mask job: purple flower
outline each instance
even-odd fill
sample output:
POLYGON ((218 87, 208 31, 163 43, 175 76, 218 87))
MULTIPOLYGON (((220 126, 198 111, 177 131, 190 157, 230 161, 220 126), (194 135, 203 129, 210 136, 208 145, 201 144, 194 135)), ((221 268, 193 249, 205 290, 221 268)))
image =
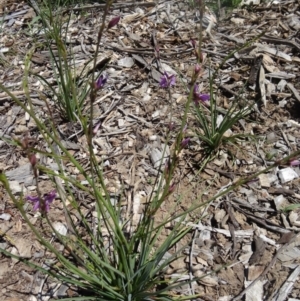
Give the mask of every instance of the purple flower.
POLYGON ((181 143, 181 147, 184 148, 189 144, 190 140, 190 138, 187 138, 183 139, 181 143))
POLYGON ((294 159, 290 161, 290 166, 299 166, 300 165, 300 161, 296 159, 294 159))
POLYGON ((197 84, 194 86, 193 97, 194 102, 197 106, 200 102, 205 102, 209 100, 210 99, 210 95, 208 94, 203 94, 199 93, 199 86, 197 84))
POLYGON ((37 196, 28 196, 25 198, 29 201, 33 203, 33 210, 35 211, 39 208, 41 212, 45 213, 49 211, 50 205, 56 197, 56 192, 54 189, 53 191, 49 193, 44 195, 44 199, 42 200, 37 196))
POLYGON ((160 87, 164 88, 168 88, 174 85, 175 85, 176 79, 175 75, 168 75, 165 71, 160 80, 160 87))
POLYGON ((108 23, 108 27, 107 28, 109 29, 113 27, 118 24, 120 20, 120 16, 118 16, 114 18, 108 23))
POLYGON ((103 87, 107 81, 107 79, 108 77, 102 74, 101 74, 97 81, 95 83, 95 89, 98 90, 102 88, 103 88, 103 87))

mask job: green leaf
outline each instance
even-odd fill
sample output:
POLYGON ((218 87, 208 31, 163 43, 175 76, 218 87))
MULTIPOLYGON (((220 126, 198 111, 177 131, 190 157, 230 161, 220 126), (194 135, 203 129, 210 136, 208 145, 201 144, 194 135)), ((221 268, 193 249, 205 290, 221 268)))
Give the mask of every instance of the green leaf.
POLYGON ((282 209, 284 211, 282 212, 287 212, 292 211, 298 208, 300 208, 300 204, 294 204, 287 206, 282 209))

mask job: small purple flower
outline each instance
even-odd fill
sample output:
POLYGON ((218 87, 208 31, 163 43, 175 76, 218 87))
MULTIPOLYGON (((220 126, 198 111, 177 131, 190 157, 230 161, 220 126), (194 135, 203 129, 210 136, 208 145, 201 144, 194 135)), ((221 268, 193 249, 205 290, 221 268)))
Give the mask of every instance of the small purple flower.
POLYGON ((181 143, 181 147, 184 148, 189 144, 190 140, 190 138, 187 138, 183 139, 181 143))
POLYGON ((197 106, 200 102, 205 102, 209 100, 210 99, 210 95, 208 94, 203 94, 199 93, 199 86, 197 84, 194 86, 193 97, 194 102, 197 106))
POLYGON ((199 74, 201 70, 201 66, 198 64, 196 64, 194 71, 197 76, 199 74))
POLYGON ((101 74, 97 81, 95 83, 95 89, 98 90, 102 88, 103 88, 103 87, 107 81, 107 79, 108 77, 102 74, 101 74))
POLYGON ((100 120, 97 124, 96 122, 96 125, 93 130, 93 134, 96 135, 101 125, 101 121, 100 120))
POLYGON ((294 159, 290 161, 290 166, 299 166, 300 165, 300 161, 296 159, 294 159))
POLYGON ((113 27, 118 24, 120 20, 120 16, 118 16, 112 19, 111 20, 108 24, 108 27, 107 28, 109 29, 113 27))
POLYGON ((54 190, 49 193, 44 195, 44 199, 42 200, 37 196, 27 196, 26 199, 31 202, 33 203, 33 210, 35 211, 39 208, 41 212, 46 213, 49 211, 50 205, 56 197, 56 191, 54 190))
POLYGON ((171 74, 172 75, 168 75, 165 71, 160 80, 160 87, 164 88, 168 88, 174 85, 175 85, 176 79, 175 75, 171 74))

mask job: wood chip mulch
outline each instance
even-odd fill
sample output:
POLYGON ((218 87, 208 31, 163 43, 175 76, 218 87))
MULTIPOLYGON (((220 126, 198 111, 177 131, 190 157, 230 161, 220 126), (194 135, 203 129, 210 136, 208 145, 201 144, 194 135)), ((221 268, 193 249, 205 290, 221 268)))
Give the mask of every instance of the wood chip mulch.
MULTIPOLYGON (((112 198, 118 200, 120 195, 128 216, 133 216, 132 226, 139 220, 143 205, 154 188, 155 178, 161 174, 159 162, 167 158, 179 128, 188 93, 187 86, 192 76, 196 60, 191 40, 198 41, 199 13, 185 1, 153 1, 115 2, 109 17, 122 16, 119 24, 104 34, 97 60, 100 69, 105 66, 108 82, 98 95, 94 108, 94 124, 101 122, 101 126, 93 140, 95 154, 103 166, 104 178, 112 198), (167 91, 158 86, 163 71, 176 75, 177 80, 170 99, 167 91), (172 124, 171 139, 167 139, 172 124)), ((200 204, 240 179, 258 171, 298 149, 299 136, 300 82, 300 2, 290 0, 236 9, 218 19, 206 8, 203 23, 203 49, 205 63, 199 82, 201 92, 208 93, 210 89, 209 76, 221 65, 213 87, 221 117, 233 102, 242 99, 258 102, 250 117, 234 126, 229 134, 244 133, 255 134, 257 141, 241 143, 240 148, 221 148, 212 161, 198 174, 198 169, 201 164, 201 143, 193 136, 196 122, 191 113, 188 117, 187 135, 193 138, 182 154, 176 177, 176 190, 158 212, 158 220, 180 199, 175 212, 186 210, 196 203, 200 204), (227 58, 236 49, 235 53, 227 58)), ((300 168, 296 157, 294 164, 278 167, 197 211, 190 213, 188 217, 193 229, 180 243, 179 247, 186 246, 183 256, 174 262, 166 271, 166 278, 180 275, 185 279, 210 274, 191 285, 184 285, 174 293, 181 295, 195 293, 203 295, 197 300, 300 300, 299 264, 300 224, 299 209, 283 210, 289 205, 298 204, 300 199, 299 182, 300 168), (221 269, 218 273, 209 273, 221 269)), ((65 146, 88 171, 87 141, 79 122, 66 123, 59 117, 53 98, 34 74, 42 75, 56 86, 49 49, 45 48, 45 35, 33 7, 28 2, 0 1, 0 81, 17 97, 26 103, 26 97, 22 84, 26 54, 33 51, 29 81, 29 92, 36 116, 46 122, 50 113, 44 108, 47 101, 55 117, 54 121, 65 146)), ((39 148, 49 152, 32 119, 20 109, 6 93, 0 90, 0 138, 0 170, 4 171, 16 196, 34 194, 36 187, 28 159, 21 149, 8 143, 7 139, 21 139, 28 134, 35 139, 39 148)), ((74 72, 89 74, 93 68, 89 63, 94 54, 103 11, 103 4, 88 4, 72 9, 67 7, 63 15, 66 19, 71 14, 66 42, 74 55, 69 60, 75 63, 74 72)), ((69 287, 50 282, 49 286, 43 275, 15 261, 0 255, 0 300, 36 300, 38 292, 44 294, 43 300, 49 299, 50 290, 54 296, 71 295, 69 287)), ((0 189, 0 247, 37 263, 43 264, 45 252, 33 236, 1 186, 0 189)), ((61 202, 57 197, 48 216, 57 226, 68 227, 61 202)), ((94 209, 93 201, 79 194, 78 198, 92 218, 94 209)), ((45 194, 55 187, 48 177, 43 175, 40 179, 41 190, 45 194)), ((83 176, 68 162, 64 162, 65 173, 83 181, 83 176)), ((57 167, 49 157, 39 157, 40 162, 53 170, 57 167)), ((39 218, 31 209, 31 205, 25 204, 33 222, 39 218)), ((90 109, 88 99, 84 109, 87 115, 90 109)), ((167 227, 160 240, 169 233, 167 227)))

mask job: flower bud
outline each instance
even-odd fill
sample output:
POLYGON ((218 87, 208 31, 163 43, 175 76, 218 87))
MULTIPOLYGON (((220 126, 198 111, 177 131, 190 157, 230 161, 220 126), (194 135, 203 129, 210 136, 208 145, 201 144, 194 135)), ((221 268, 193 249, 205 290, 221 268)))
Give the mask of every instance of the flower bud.
POLYGON ((176 187, 175 183, 171 184, 169 187, 169 192, 168 190, 169 194, 170 194, 174 192, 176 187))
POLYGON ((108 24, 107 28, 109 29, 113 27, 118 24, 120 20, 120 16, 116 16, 118 17, 113 18, 108 24))
POLYGON ((299 166, 300 165, 300 161, 296 159, 291 159, 293 160, 290 160, 289 164, 290 162, 290 166, 299 166))
POLYGON ((30 154, 29 157, 30 164, 31 164, 33 168, 37 163, 37 159, 35 155, 36 154, 30 154))
POLYGON ((101 125, 101 124, 100 120, 93 129, 93 134, 96 135, 101 125))
POLYGON ((201 66, 198 64, 196 64, 194 72, 195 72, 195 75, 198 75, 199 74, 201 70, 201 66))
POLYGON ((181 143, 181 147, 184 148, 189 144, 190 140, 190 138, 187 138, 183 139, 181 143))
POLYGON ((94 84, 95 91, 96 90, 102 89, 105 84, 107 81, 107 79, 108 77, 102 74, 101 74, 97 81, 94 84))

